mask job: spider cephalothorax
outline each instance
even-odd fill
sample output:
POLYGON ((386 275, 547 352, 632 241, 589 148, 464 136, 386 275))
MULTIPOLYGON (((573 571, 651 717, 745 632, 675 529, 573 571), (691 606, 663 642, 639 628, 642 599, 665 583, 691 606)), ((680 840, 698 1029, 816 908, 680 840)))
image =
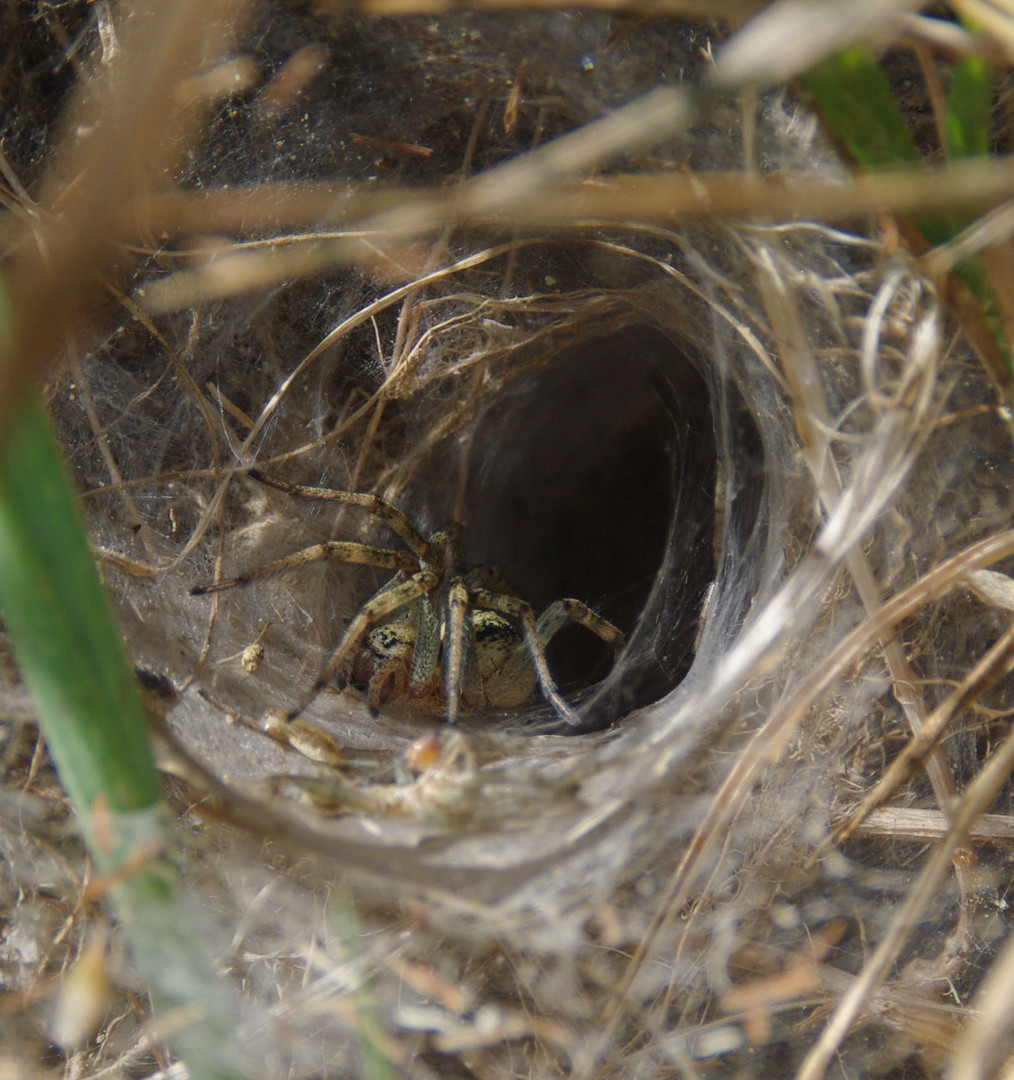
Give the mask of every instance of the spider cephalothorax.
POLYGON ((350 683, 366 686, 370 708, 377 711, 385 700, 400 698, 426 710, 446 712, 448 722, 455 723, 461 706, 471 709, 520 707, 538 689, 569 724, 579 720, 558 692, 546 663, 545 647, 554 634, 569 622, 579 623, 616 648, 623 642, 621 631, 575 598, 553 601, 537 619, 531 606, 511 592, 496 569, 485 565, 462 572, 457 566, 458 528, 425 537, 398 507, 372 494, 287 484, 251 470, 250 477, 293 496, 334 501, 366 509, 382 520, 408 546, 408 551, 375 547, 355 541, 328 541, 307 547, 237 577, 192 589, 195 596, 240 586, 273 573, 323 558, 396 570, 395 576, 372 596, 353 617, 310 691, 288 716, 298 716, 333 678, 340 687, 350 683))

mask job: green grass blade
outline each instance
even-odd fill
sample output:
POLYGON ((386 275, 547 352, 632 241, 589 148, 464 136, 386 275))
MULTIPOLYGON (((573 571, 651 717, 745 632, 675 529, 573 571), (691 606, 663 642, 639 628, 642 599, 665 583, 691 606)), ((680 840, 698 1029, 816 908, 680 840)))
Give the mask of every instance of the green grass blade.
MULTIPOLYGON (((801 79, 844 152, 860 167, 869 170, 885 167, 922 167, 922 157, 880 64, 866 46, 856 45, 816 66, 801 79)), ((965 157, 988 152, 994 80, 992 67, 974 57, 954 65, 948 106, 947 135, 953 155, 965 157)), ((984 320, 1008 371, 1014 370, 1012 356, 1000 307, 981 256, 958 265, 955 270, 974 295, 984 320)), ((911 221, 933 247, 948 242, 975 219, 970 214, 946 210, 917 216, 911 221)))
POLYGON ((948 98, 947 131, 948 148, 951 156, 963 158, 988 155, 990 148, 995 72, 993 65, 978 57, 972 57, 954 64, 948 98))
POLYGON ((873 54, 865 46, 856 45, 814 67, 801 78, 823 115, 826 123, 845 151, 857 164, 868 169, 921 163, 921 158, 903 114, 897 104, 887 78, 873 54))
MULTIPOLYGON (((133 672, 123 658, 118 636, 46 417, 35 393, 29 391, 10 412, 0 442, 0 606, 17 651, 19 667, 39 707, 49 748, 90 841, 94 839, 93 809, 100 801, 110 813, 135 811, 158 805, 162 793, 150 750, 145 719, 133 672)), ((114 869, 122 855, 97 849, 95 858, 103 869, 114 869)))
MULTIPOLYGON (((99 579, 69 481, 41 400, 34 390, 26 390, 9 406, 0 439, 0 609, 23 677, 35 700, 43 734, 98 869, 114 876, 110 894, 161 1015, 177 1010, 188 1017, 171 1039, 195 1080, 228 1080, 243 1075, 233 1033, 237 1011, 227 988, 219 985, 202 950, 173 865, 163 852, 170 836, 136 678, 123 653, 114 620, 99 579)), ((12 355, 11 318, 0 291, 0 365, 12 355)))

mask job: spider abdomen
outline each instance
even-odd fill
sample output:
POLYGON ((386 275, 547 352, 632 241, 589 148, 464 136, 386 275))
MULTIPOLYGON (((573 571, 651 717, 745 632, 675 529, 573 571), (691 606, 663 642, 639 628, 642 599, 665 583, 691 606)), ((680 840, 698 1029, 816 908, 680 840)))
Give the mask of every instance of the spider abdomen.
POLYGON ((474 611, 472 617, 476 660, 479 677, 484 681, 490 676, 500 671, 521 643, 521 638, 514 626, 505 618, 494 612, 479 609, 474 611))

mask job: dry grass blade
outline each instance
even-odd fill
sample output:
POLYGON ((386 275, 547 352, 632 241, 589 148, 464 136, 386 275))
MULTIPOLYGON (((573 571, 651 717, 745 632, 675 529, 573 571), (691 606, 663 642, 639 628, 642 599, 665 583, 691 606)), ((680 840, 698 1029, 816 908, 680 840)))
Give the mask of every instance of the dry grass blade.
MULTIPOLYGON (((853 833, 867 819, 871 812, 881 805, 911 777, 927 755, 945 734, 948 726, 957 714, 970 705, 1008 673, 1014 665, 1014 623, 961 682, 959 686, 931 713, 898 757, 894 760, 859 806, 829 839, 827 843, 840 843, 853 833)), ((819 849, 813 857, 819 857, 819 849)))
MULTIPOLYGON (((734 24, 760 6, 758 0, 723 0, 715 6, 699 0, 591 0, 581 6, 587 10, 601 10, 632 14, 645 17, 671 15, 704 19, 715 18, 728 20, 734 24)), ((438 15, 461 10, 457 0, 361 0, 361 10, 376 17, 406 15, 438 15)), ((471 10, 508 10, 520 13, 526 10, 548 10, 571 7, 570 0, 471 0, 468 6, 471 10)), ((320 0, 319 9, 339 14, 345 11, 345 0, 320 0)))
POLYGON ((102 294, 101 275, 123 269, 123 252, 115 244, 131 238, 118 231, 119 208, 177 173, 211 103, 210 94, 200 86, 199 77, 210 58, 220 59, 230 45, 246 0, 212 0, 211 4, 185 0, 170 5, 126 0, 116 9, 111 45, 91 76, 83 81, 66 118, 58 152, 36 204, 37 213, 20 239, 18 257, 9 274, 12 306, 18 312, 16 352, 0 373, 0 418, 26 381, 41 378, 58 353, 86 322, 102 294))
POLYGON ((770 4, 733 38, 718 54, 716 76, 719 84, 731 88, 746 85, 763 85, 790 80, 856 41, 875 40, 893 36, 899 17, 922 6, 912 0, 837 0, 825 3, 813 3, 808 0, 777 0, 770 4))
POLYGON ((947 1073, 947 1080, 979 1080, 984 1077, 1009 1075, 1011 1063, 1011 1038, 1009 1005, 1014 988, 1014 940, 1008 940, 980 987, 973 1002, 973 1012, 956 1043, 947 1073))
MULTIPOLYGON (((1014 166, 1007 160, 978 159, 953 163, 930 174, 923 169, 899 169, 857 176, 846 184, 804 176, 768 175, 757 177, 734 173, 612 175, 600 178, 546 182, 539 190, 539 200, 513 199, 493 217, 483 205, 473 210, 454 193, 393 188, 378 192, 369 187, 315 183, 266 184, 251 188, 153 194, 130 206, 120 217, 124 227, 168 238, 212 231, 234 233, 292 230, 305 225, 325 226, 356 222, 345 243, 351 245, 356 236, 370 234, 380 241, 391 233, 376 226, 376 219, 389 208, 413 202, 441 208, 438 219, 420 219, 413 229, 427 231, 456 222, 498 227, 580 226, 592 222, 642 221, 675 224, 711 217, 847 220, 877 212, 915 214, 947 207, 984 208, 1008 199, 1014 177, 1014 166)), ((236 253, 327 239, 328 233, 315 228, 312 233, 297 233, 235 246, 236 253)), ((1000 239, 993 226, 977 244, 957 252, 951 262, 1000 239)), ((233 248, 213 252, 215 260, 226 257, 233 248)))
POLYGON ((1014 732, 1011 732, 986 763, 959 800, 946 838, 935 846, 931 857, 908 892, 891 921, 890 927, 879 943, 850 990, 845 994, 828 1024, 807 1056, 797 1075, 797 1080, 819 1080, 824 1074, 836 1050, 861 1014, 877 984, 882 980, 906 938, 917 924, 919 916, 951 869, 951 862, 976 821, 1014 771, 1014 732))
MULTIPOLYGON (((950 823, 948 817, 942 811, 897 807, 872 810, 861 823, 851 830, 851 835, 873 837, 923 844, 937 841, 946 834, 950 823)), ((1007 815, 983 814, 976 821, 969 833, 969 842, 974 845, 1004 847, 1014 843, 1014 817, 1007 815)))

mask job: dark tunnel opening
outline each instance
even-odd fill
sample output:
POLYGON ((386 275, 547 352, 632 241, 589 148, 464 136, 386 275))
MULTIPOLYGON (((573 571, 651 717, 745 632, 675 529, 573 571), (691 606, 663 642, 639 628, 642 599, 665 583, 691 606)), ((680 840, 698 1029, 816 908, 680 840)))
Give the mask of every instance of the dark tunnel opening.
POLYGON ((571 626, 561 631, 547 651, 550 667, 562 690, 572 696, 609 677, 588 720, 590 726, 661 697, 678 683, 692 663, 694 638, 705 589, 714 576, 714 500, 717 457, 709 387, 688 350, 658 328, 641 323, 607 336, 587 338, 563 351, 554 361, 517 380, 489 406, 477 425, 465 502, 467 562, 499 565, 516 591, 539 611, 556 598, 574 596, 622 628, 628 642, 614 671, 612 651, 583 627, 571 626))

